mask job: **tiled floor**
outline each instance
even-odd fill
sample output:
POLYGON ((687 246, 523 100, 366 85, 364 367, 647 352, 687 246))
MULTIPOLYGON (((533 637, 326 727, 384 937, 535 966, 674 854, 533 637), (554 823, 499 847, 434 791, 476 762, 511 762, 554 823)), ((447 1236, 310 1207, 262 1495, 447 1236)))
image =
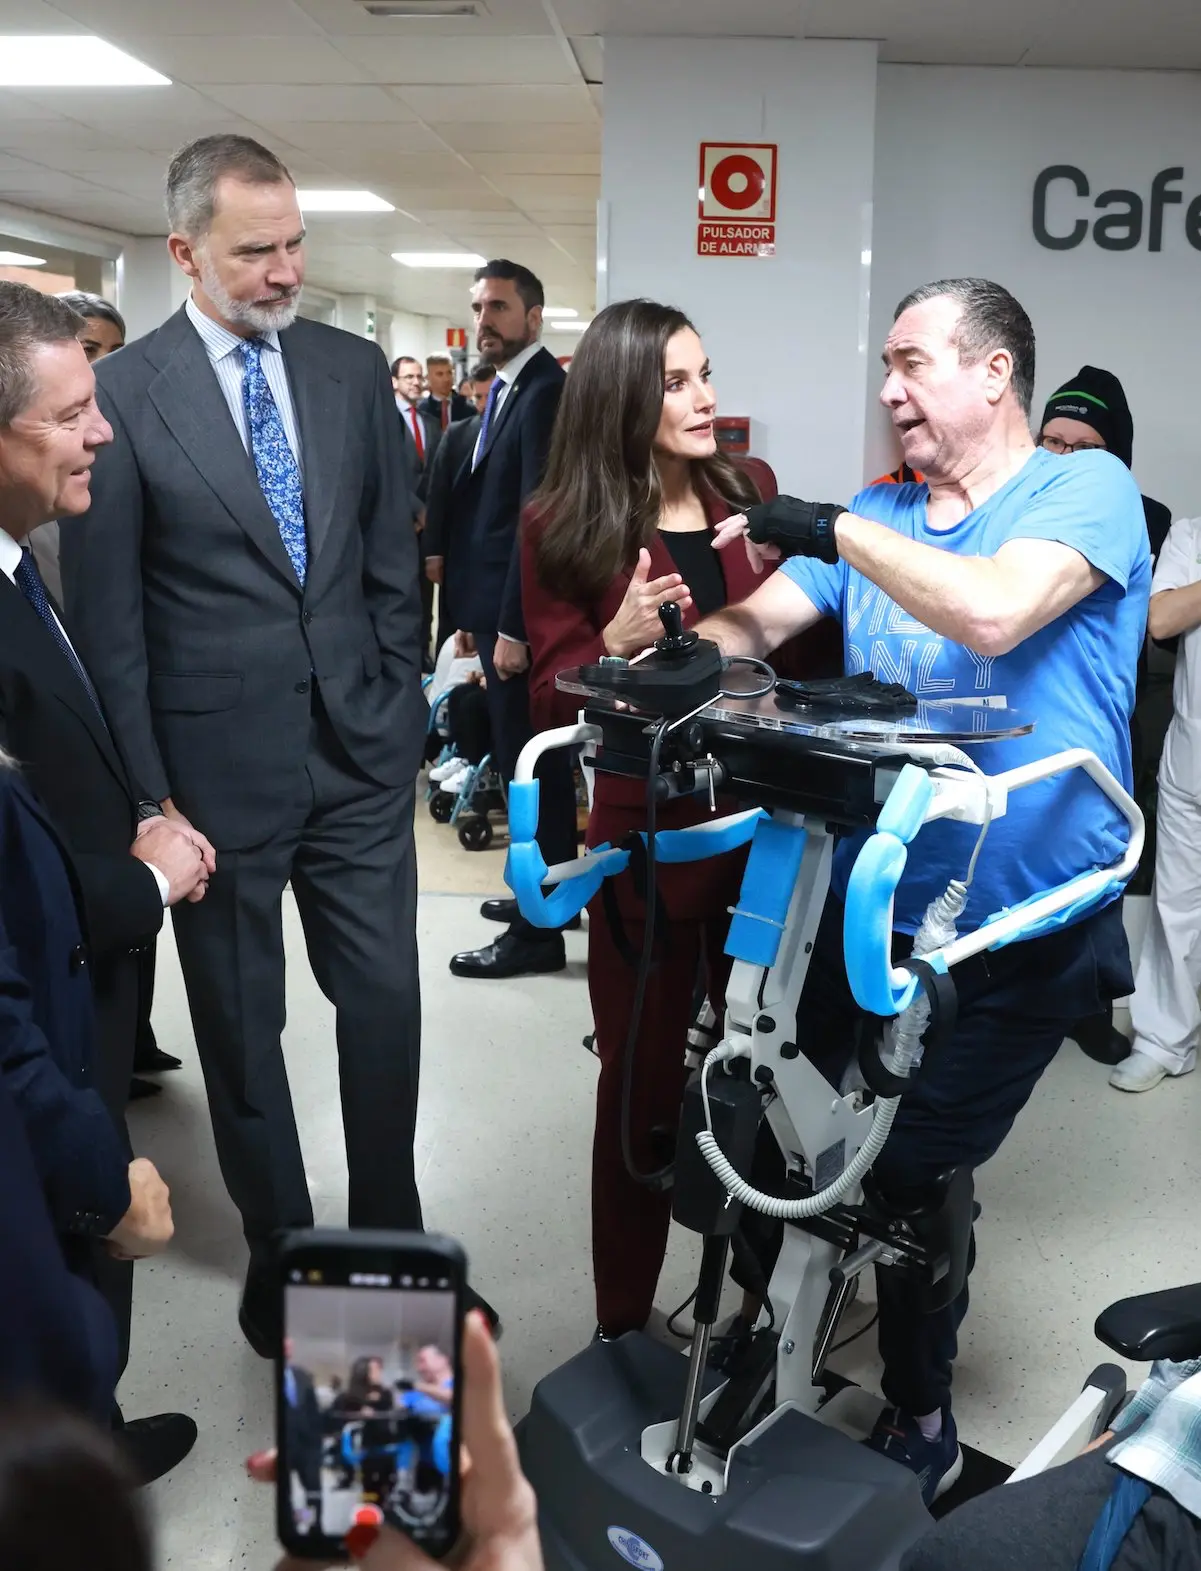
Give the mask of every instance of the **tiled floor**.
MULTIPOLYGON (((570 968, 565 975, 495 984, 451 980, 445 968, 449 952, 494 934, 475 912, 479 893, 499 891, 500 853, 471 856, 427 821, 420 826, 423 893, 420 911, 425 1027, 420 1147, 423 1192, 430 1224, 460 1237, 470 1254, 475 1282, 504 1314, 503 1351, 511 1411, 523 1412, 536 1379, 587 1341, 593 1326, 588 1249, 588 1157, 595 1064, 579 1044, 589 1025, 582 934, 567 935, 570 968)), ((1069 1401, 1102 1353, 1090 1334, 1096 1311, 1115 1296, 1201 1277, 1201 1232, 1194 1223, 1201 1184, 1201 1076, 1168 1083, 1143 1098, 1110 1091, 1103 1072, 1067 1043, 1002 1153, 980 1176, 980 1256, 956 1383, 956 1409, 964 1439, 1014 1461, 1069 1401)), ((246 1481, 242 1460, 270 1437, 269 1372, 242 1342, 234 1319, 244 1257, 239 1230, 216 1169, 201 1078, 192 1049, 182 988, 169 940, 161 948, 156 1019, 162 1045, 185 1056, 184 1070, 166 1078, 164 1095, 132 1112, 136 1148, 155 1159, 173 1187, 178 1241, 162 1262, 138 1268, 133 1361, 120 1395, 129 1416, 176 1407, 195 1415, 202 1433, 193 1456, 151 1492, 164 1566, 200 1571, 273 1565, 271 1501, 246 1481)), ((342 1221, 345 1187, 329 1011, 308 974, 294 912, 289 912, 289 1070, 320 1221, 342 1221)), ((670 1309, 688 1294, 696 1250, 691 1235, 678 1235, 661 1286, 659 1304, 670 1309)), ((837 1367, 870 1385, 877 1373, 871 1335, 839 1355, 837 1367)), ((872 1305, 855 1305, 843 1334, 863 1324, 872 1305)))

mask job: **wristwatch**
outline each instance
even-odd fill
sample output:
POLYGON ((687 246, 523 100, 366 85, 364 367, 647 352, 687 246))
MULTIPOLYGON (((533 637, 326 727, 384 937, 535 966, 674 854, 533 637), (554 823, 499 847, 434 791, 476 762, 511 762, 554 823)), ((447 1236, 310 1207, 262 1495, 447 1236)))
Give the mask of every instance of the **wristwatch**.
POLYGON ((141 799, 137 805, 136 815, 138 823, 157 817, 165 816, 159 803, 151 799, 141 799))

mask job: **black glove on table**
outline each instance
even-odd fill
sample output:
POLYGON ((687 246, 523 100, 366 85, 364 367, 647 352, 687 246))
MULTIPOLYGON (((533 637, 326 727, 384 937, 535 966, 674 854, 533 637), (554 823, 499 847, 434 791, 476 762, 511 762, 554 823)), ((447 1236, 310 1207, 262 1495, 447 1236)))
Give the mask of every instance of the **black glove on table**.
POLYGON ((838 504, 808 502, 781 495, 770 501, 757 504, 747 509, 748 537, 755 544, 772 544, 779 547, 784 556, 803 555, 817 558, 828 563, 836 563, 839 559, 835 533, 836 520, 848 509, 838 504))

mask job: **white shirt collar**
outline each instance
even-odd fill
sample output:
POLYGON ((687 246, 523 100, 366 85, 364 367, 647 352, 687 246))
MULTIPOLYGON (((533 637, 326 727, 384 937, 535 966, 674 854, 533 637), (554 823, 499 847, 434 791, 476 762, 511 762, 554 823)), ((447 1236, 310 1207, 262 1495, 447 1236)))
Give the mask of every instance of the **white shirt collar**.
POLYGON ((0 571, 11 580, 15 578, 15 573, 21 561, 23 546, 4 530, 0 529, 0 571))
POLYGON ((528 346, 498 371, 498 378, 511 387, 524 368, 542 348, 541 342, 537 340, 532 344, 528 346))
MULTIPOLYGON (((190 294, 185 303, 185 312, 202 340, 210 361, 214 362, 241 350, 247 341, 201 311, 190 294)), ((278 332, 273 328, 267 332, 257 336, 261 343, 279 353, 280 347, 278 332)))

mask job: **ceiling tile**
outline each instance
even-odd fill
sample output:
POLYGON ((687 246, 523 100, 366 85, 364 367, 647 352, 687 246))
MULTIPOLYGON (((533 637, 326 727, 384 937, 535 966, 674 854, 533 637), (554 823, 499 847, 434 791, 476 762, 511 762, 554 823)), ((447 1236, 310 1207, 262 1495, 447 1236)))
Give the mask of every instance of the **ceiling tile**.
POLYGON ((391 124, 383 122, 309 122, 302 119, 279 119, 263 116, 261 122, 273 135, 297 147, 305 149, 336 165, 341 158, 365 157, 369 153, 382 152, 383 156, 416 154, 422 152, 445 153, 445 145, 440 137, 414 120, 391 124))
POLYGON ((222 113, 212 100, 188 86, 177 83, 169 86, 57 88, 23 89, 23 95, 33 103, 55 111, 85 125, 104 125, 110 122, 144 119, 159 122, 176 119, 182 124, 213 117, 222 113))
POLYGON ((50 122, 64 119, 63 109, 70 106, 65 104, 61 107, 40 104, 30 97, 27 92, 18 92, 6 89, 0 89, 0 125, 9 120, 50 122))
POLYGON ((332 84, 323 86, 264 84, 207 87, 204 93, 224 107, 261 124, 298 120, 310 122, 403 122, 414 118, 413 112, 399 99, 377 85, 332 84))
POLYGON ((603 39, 599 37, 574 36, 569 41, 583 76, 590 82, 599 82, 603 80, 603 39))
MULTIPOLYGON (((744 0, 734 8, 725 0, 635 0, 553 0, 560 23, 570 37, 593 35, 657 35, 677 33, 689 36, 799 36, 807 0, 744 0)), ((857 0, 839 0, 849 9, 857 0)))
POLYGON ((496 187, 523 207, 538 206, 549 210, 560 206, 577 207, 585 203, 595 203, 599 196, 600 186, 599 176, 522 176, 500 175, 491 177, 496 187))
POLYGON ((83 30, 95 32, 125 46, 138 34, 186 36, 196 34, 221 35, 318 33, 317 24, 291 0, 203 0, 203 4, 183 4, 176 0, 63 0, 60 9, 85 26, 83 30))
POLYGON ((41 0, 0 0, 0 31, 16 33, 39 34, 59 33, 76 34, 80 31, 79 24, 63 10, 41 0))
POLYGON ((453 148, 466 154, 496 152, 535 153, 544 146, 550 146, 559 152, 595 152, 600 146, 600 124, 578 122, 549 124, 456 122, 435 121, 432 128, 453 148))
POLYGON ((234 48, 227 36, 188 36, 147 39, 139 57, 166 75, 195 84, 326 84, 371 82, 371 76, 323 39, 306 34, 239 37, 234 48))
POLYGON ((500 176, 513 175, 555 176, 560 175, 593 175, 599 179, 601 171, 601 153, 564 153, 555 151, 538 153, 476 153, 471 156, 470 163, 482 174, 497 182, 500 176))
POLYGON ((392 89, 423 120, 432 123, 460 117, 477 122, 551 123, 577 121, 592 124, 599 142, 599 128, 586 92, 581 86, 543 85, 523 86, 496 85, 473 87, 408 87, 392 89))
POLYGON ((373 80, 395 84, 571 84, 577 78, 553 36, 508 37, 501 46, 495 38, 447 36, 399 36, 395 34, 383 38, 336 34, 330 41, 345 57, 370 73, 373 80))

